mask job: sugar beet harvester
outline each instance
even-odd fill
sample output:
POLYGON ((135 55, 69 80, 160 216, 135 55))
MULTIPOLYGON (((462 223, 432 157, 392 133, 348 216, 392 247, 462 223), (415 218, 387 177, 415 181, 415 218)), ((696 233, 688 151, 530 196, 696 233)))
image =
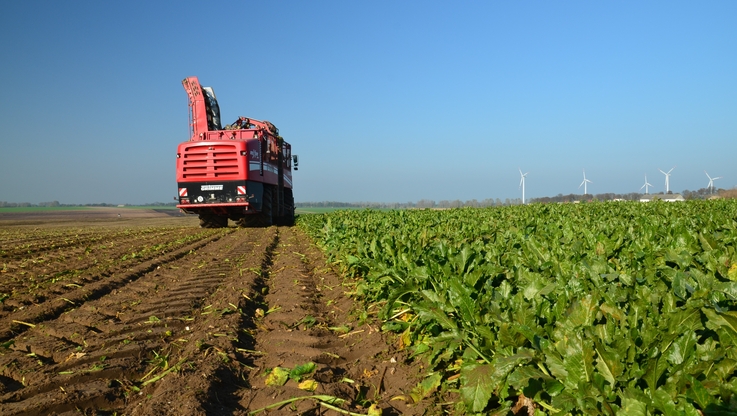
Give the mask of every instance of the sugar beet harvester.
POLYGON ((178 207, 188 213, 198 213, 201 227, 206 228, 227 227, 229 218, 242 227, 261 227, 276 224, 292 225, 294 219, 294 202, 292 188, 292 161, 297 171, 297 157, 291 155, 291 146, 280 136, 277 128, 270 122, 240 117, 233 125, 221 126, 219 107, 213 90, 208 87, 202 87, 196 77, 188 77, 182 82, 189 98, 191 139, 178 145, 177 158, 178 207))

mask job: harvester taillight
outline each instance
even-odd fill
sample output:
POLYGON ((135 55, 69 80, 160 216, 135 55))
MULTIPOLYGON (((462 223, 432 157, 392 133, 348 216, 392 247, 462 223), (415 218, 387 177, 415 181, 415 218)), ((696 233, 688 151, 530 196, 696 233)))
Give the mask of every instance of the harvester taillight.
POLYGON ((177 153, 176 157, 179 158, 181 158, 181 154, 179 153, 177 153))
POLYGON ((248 152, 247 154, 247 151, 241 151, 240 154, 242 156, 247 156, 248 152))

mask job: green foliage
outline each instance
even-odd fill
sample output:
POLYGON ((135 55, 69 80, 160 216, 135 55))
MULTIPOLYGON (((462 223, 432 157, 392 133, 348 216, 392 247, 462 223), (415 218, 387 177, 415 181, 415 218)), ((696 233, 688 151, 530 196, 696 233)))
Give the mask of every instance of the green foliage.
POLYGON ((314 362, 308 362, 302 365, 298 365, 289 372, 289 378, 299 382, 303 376, 311 373, 315 371, 317 367, 314 362))
POLYGON ((344 274, 358 278, 354 296, 382 305, 383 329, 401 333, 401 342, 446 380, 460 377, 459 391, 468 412, 504 412, 523 394, 551 414, 666 415, 737 414, 737 347, 737 212, 736 200, 675 203, 602 203, 520 206, 484 209, 373 211, 344 211, 300 217, 299 223, 344 274))

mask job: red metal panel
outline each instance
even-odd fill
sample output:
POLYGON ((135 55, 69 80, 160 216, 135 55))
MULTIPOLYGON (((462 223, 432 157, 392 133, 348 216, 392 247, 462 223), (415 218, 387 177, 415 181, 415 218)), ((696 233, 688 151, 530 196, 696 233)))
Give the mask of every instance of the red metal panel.
POLYGON ((246 143, 242 141, 193 141, 181 143, 178 148, 177 171, 177 182, 203 182, 215 180, 248 180, 247 156, 242 154, 246 149, 246 143))
POLYGON ((192 137, 198 137, 200 134, 208 131, 207 114, 204 95, 203 97, 202 88, 197 77, 187 77, 182 82, 185 90, 188 95, 190 104, 192 137))

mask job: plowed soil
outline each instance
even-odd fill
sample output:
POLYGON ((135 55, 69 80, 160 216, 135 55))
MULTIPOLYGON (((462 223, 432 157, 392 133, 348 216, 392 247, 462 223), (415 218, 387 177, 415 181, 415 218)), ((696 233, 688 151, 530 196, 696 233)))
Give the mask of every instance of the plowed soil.
MULTIPOLYGON (((405 358, 371 319, 371 311, 362 311, 346 294, 351 285, 328 268, 321 253, 297 227, 199 229, 195 218, 142 211, 134 218, 124 216, 84 217, 2 216, 0 227, 0 415, 243 415, 297 397, 323 394, 346 400, 335 406, 359 414, 366 414, 369 403, 376 403, 385 415, 435 413, 419 404, 408 404, 408 394, 419 380, 419 367, 404 364, 405 358), (276 367, 290 369, 313 362, 316 370, 277 386, 266 385, 267 376, 276 367), (307 380, 315 391, 300 389, 298 382, 307 380)), ((266 409, 263 414, 342 414, 310 398, 266 409)))

